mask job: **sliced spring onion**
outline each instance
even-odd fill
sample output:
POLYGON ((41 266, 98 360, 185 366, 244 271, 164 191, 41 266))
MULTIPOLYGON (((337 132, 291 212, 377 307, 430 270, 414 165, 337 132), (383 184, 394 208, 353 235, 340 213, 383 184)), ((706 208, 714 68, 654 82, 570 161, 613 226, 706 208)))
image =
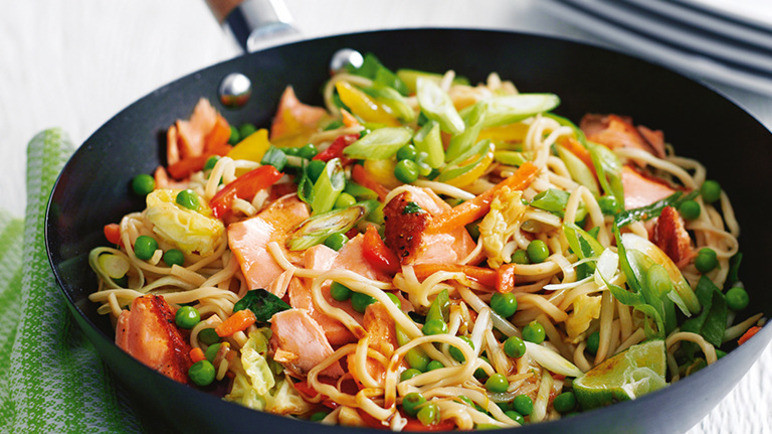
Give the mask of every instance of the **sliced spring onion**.
MULTIPOLYGON (((434 73, 410 69, 399 69, 396 73, 399 78, 405 83, 410 94, 415 93, 417 89, 417 81, 419 77, 428 80, 433 81, 438 84, 440 83, 443 77, 441 74, 434 73)), ((453 84, 462 84, 469 85, 469 80, 464 77, 457 76, 453 80, 453 84)))
POLYGON ((593 195, 598 196, 600 193, 597 183, 593 174, 584 162, 577 156, 560 145, 556 145, 559 158, 564 162, 573 180, 588 188, 593 195))
POLYGON ((314 184, 311 193, 311 208, 313 214, 319 214, 324 213, 332 209, 339 195, 345 187, 346 183, 345 174, 339 158, 333 158, 327 162, 322 173, 314 184))
POLYGON ((416 82, 417 90, 417 98, 422 111, 428 119, 437 121, 440 125, 441 129, 454 135, 459 134, 464 131, 465 127, 464 121, 456 110, 450 97, 447 93, 440 88, 438 84, 431 80, 426 79, 419 76, 416 82))
POLYGON ((348 208, 336 210, 313 216, 303 222, 292 231, 287 241, 287 247, 292 251, 304 250, 321 243, 328 237, 335 233, 345 233, 353 227, 363 218, 378 206, 378 201, 362 201, 348 208))
POLYGON ((97 261, 101 269, 112 279, 118 279, 123 277, 129 271, 130 265, 126 259, 118 255, 107 253, 99 255, 97 261))
POLYGON ((549 371, 568 377, 581 377, 584 373, 579 368, 554 351, 544 346, 536 344, 531 342, 525 341, 526 353, 535 361, 549 371))
POLYGON ((412 133, 410 129, 406 127, 386 127, 376 129, 358 140, 344 149, 343 153, 348 157, 362 159, 388 159, 395 155, 399 149, 410 141, 412 137, 412 133))
POLYGON ((439 123, 433 120, 429 120, 415 135, 413 141, 418 152, 424 152, 428 155, 425 161, 431 168, 437 168, 441 167, 445 160, 445 153, 441 139, 439 123))
POLYGON ((509 124, 534 116, 534 115, 552 110, 560 104, 560 100, 557 95, 548 93, 534 93, 530 94, 523 94, 495 96, 485 100, 488 104, 488 108, 482 128, 487 128, 509 124))
POLYGON ((526 162, 530 161, 530 157, 526 153, 522 152, 512 151, 495 151, 494 156, 495 161, 506 165, 519 167, 526 162))
POLYGON ((455 179, 476 168, 485 160, 489 153, 493 153, 494 145, 487 139, 479 142, 462 155, 449 163, 441 172, 437 179, 439 181, 444 182, 455 179))
POLYGON ((350 194, 359 200, 373 200, 378 198, 377 193, 372 190, 357 183, 349 179, 343 192, 350 194))
POLYGON ((611 150, 604 146, 588 142, 588 148, 599 180, 604 192, 615 197, 618 203, 624 204, 624 191, 621 176, 622 164, 618 157, 611 150))
POLYGON ((263 156, 261 160, 261 165, 270 165, 275 167, 278 171, 282 171, 288 161, 286 154, 281 150, 275 147, 270 147, 263 156))
POLYGON ((487 105, 484 101, 480 101, 472 106, 470 110, 467 111, 463 117, 465 128, 463 132, 452 137, 446 151, 446 160, 451 161, 461 155, 470 147, 474 144, 481 130, 486 117, 487 105))
POLYGON ((411 122, 415 120, 416 116, 415 112, 407 103, 404 97, 396 90, 390 87, 385 86, 381 84, 376 83, 372 86, 361 90, 377 100, 380 103, 388 107, 395 116, 405 122, 411 122))
MULTIPOLYGON (((530 204, 531 206, 548 211, 557 215, 563 217, 570 193, 562 190, 552 189, 548 189, 536 195, 530 204)), ((587 212, 586 207, 581 202, 577 210, 575 220, 580 221, 586 216, 587 212)))

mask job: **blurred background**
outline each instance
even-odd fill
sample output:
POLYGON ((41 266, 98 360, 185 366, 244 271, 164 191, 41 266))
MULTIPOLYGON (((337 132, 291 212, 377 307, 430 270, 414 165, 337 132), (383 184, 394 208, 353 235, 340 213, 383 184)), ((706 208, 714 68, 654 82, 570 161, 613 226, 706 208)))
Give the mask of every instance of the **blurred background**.
MULTIPOLYGON (((77 146, 106 121, 130 103, 163 84, 201 68, 240 54, 240 49, 215 20, 203 0, 139 0, 112 2, 93 0, 33 0, 21 2, 0 0, 3 12, 0 16, 0 169, 0 207, 18 216, 24 215, 24 171, 26 144, 37 131, 54 126, 64 127, 77 146)), ((564 37, 614 48, 666 65, 705 82, 740 105, 772 130, 772 0, 613 0, 371 0, 365 3, 355 0, 285 0, 285 5, 303 39, 339 33, 400 27, 463 27, 520 31, 564 37)), ((772 429, 772 391, 763 386, 772 383, 772 347, 762 357, 737 388, 691 432, 761 432, 772 429)))

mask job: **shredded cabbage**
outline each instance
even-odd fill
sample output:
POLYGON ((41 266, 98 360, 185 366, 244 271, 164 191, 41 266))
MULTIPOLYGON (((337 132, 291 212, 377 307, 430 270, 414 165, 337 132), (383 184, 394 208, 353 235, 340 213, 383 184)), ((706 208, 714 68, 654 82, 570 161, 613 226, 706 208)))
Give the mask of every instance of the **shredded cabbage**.
POLYGON ((480 236, 482 240, 485 253, 488 258, 488 265, 494 269, 500 267, 502 263, 509 262, 509 258, 504 258, 502 254, 504 246, 516 231, 526 207, 521 200, 522 192, 505 186, 495 193, 489 212, 479 224, 480 236))
POLYGON ((221 221, 211 216, 211 209, 202 203, 200 211, 194 211, 175 204, 178 190, 158 189, 150 193, 146 199, 147 205, 146 216, 154 226, 154 231, 163 239, 175 245, 186 254, 197 253, 203 256, 207 256, 213 253, 217 244, 222 238, 224 231, 224 226, 221 221))
POLYGON ((588 329, 592 320, 600 317, 601 301, 601 296, 590 296, 586 294, 582 294, 573 301, 573 312, 568 317, 565 322, 566 326, 566 330, 569 338, 574 343, 580 340, 580 336, 588 329))

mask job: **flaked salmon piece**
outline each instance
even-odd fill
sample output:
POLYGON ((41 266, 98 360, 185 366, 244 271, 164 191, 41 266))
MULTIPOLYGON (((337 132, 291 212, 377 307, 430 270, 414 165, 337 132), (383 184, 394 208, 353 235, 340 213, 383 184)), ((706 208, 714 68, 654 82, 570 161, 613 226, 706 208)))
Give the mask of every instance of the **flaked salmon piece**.
POLYGON ((336 251, 322 244, 320 244, 307 249, 304 253, 304 267, 308 269, 320 271, 326 271, 331 269, 334 262, 338 255, 336 251))
POLYGON ((134 299, 130 310, 124 310, 118 318, 116 330, 116 344, 122 349, 147 366, 176 381, 183 383, 189 382, 187 373, 192 363, 189 355, 191 348, 175 325, 174 314, 162 296, 146 295, 134 299))
POLYGON ((372 266, 363 256, 363 248, 364 234, 359 234, 348 242, 338 251, 336 256, 331 265, 331 269, 343 269, 351 271, 369 279, 390 282, 391 280, 387 275, 372 266))
MULTIPOLYGON (((380 301, 367 306, 363 319, 363 326, 367 332, 369 339, 368 346, 384 355, 388 359, 398 346, 395 323, 393 319, 389 314, 385 306, 380 301)), ((373 358, 367 357, 366 368, 371 377, 377 381, 383 382, 386 374, 386 368, 379 362, 373 358)), ((359 373, 354 354, 349 354, 347 361, 349 369, 356 379, 361 378, 361 373, 359 373)), ((403 360, 402 366, 408 369, 407 363, 403 360)))
MULTIPOLYGON (((300 375, 307 375, 310 370, 330 356, 334 351, 325 336, 324 331, 318 323, 303 309, 290 309, 274 314, 271 320, 271 344, 274 351, 274 360, 278 361, 288 369, 300 375)), ((345 374, 338 361, 320 373, 326 376, 337 378, 345 374)))
POLYGON ((607 115, 593 114, 587 114, 581 119, 580 126, 588 140, 604 145, 612 149, 619 147, 629 147, 643 150, 664 158, 664 137, 661 131, 653 131, 645 127, 635 128, 631 118, 611 114, 607 115))
POLYGON ((159 166, 154 173, 155 188, 166 189, 184 189, 188 188, 189 184, 187 181, 177 181, 169 177, 168 172, 161 166, 159 166))
POLYGON ((167 131, 167 165, 171 165, 178 162, 180 159, 180 154, 178 142, 178 135, 176 126, 172 124, 167 131))
POLYGON ((267 247, 270 242, 276 241, 282 250, 286 253, 285 241, 288 234, 292 228, 307 219, 309 215, 307 205, 293 194, 281 197, 256 216, 228 225, 228 239, 229 247, 236 257, 249 289, 265 288, 284 271, 268 251, 267 247))
POLYGON ((692 260, 695 255, 692 245, 692 241, 685 227, 685 223, 679 212, 673 207, 667 206, 662 211, 650 233, 650 237, 651 241, 663 250, 674 262, 680 268, 685 266, 692 260))
POLYGON ((301 133, 305 130, 312 130, 316 128, 321 120, 328 114, 324 108, 307 105, 300 102, 297 97, 292 86, 287 86, 282 94, 277 111, 277 115, 274 119, 271 128, 271 141, 283 136, 301 133))
POLYGON ((626 165, 622 169, 621 175, 624 192, 625 209, 627 210, 646 206, 672 195, 676 191, 663 181, 650 178, 643 175, 631 167, 626 165))
POLYGON ((196 105, 192 114, 189 120, 178 120, 175 124, 177 131, 180 160, 189 157, 203 155, 206 144, 206 137, 215 126, 218 120, 218 113, 206 98, 201 98, 196 105))
MULTIPOLYGON (((305 310, 322 328, 327 339, 330 344, 337 346, 356 341, 356 337, 339 321, 329 316, 318 310, 314 304, 310 288, 299 279, 295 277, 290 283, 288 291, 289 299, 289 303, 292 307, 305 310)), ((322 288, 322 293, 326 301, 333 306, 344 310, 361 324, 363 315, 353 310, 350 302, 341 302, 333 299, 330 293, 329 284, 322 288)))
POLYGON ((389 201, 384 208, 385 224, 385 244, 396 253, 402 264, 435 263, 457 263, 467 257, 475 248, 475 243, 464 226, 449 232, 427 233, 426 229, 433 215, 437 215, 450 209, 450 206, 429 189, 407 186, 405 191, 400 193, 389 201), (414 212, 404 210, 412 202, 421 209, 414 212))

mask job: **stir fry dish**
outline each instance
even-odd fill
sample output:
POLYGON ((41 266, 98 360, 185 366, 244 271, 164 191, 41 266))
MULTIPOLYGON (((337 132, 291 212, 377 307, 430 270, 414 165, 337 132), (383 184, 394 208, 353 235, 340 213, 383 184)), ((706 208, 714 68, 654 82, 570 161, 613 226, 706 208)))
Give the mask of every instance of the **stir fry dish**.
POLYGON ((618 114, 587 114, 575 123, 554 113, 561 101, 552 93, 523 93, 494 72, 477 85, 451 71, 441 74, 410 69, 391 70, 369 53, 360 65, 348 65, 331 74, 323 89, 324 107, 301 103, 289 82, 268 128, 232 124, 203 98, 190 115, 167 128, 166 163, 152 174, 136 174, 129 193, 144 197, 145 208, 103 228, 109 246, 93 248, 88 259, 100 283, 89 299, 114 320, 116 344, 137 360, 168 377, 253 409, 323 423, 410 431, 515 427, 565 417, 656 391, 711 364, 758 331, 765 318, 748 310, 749 298, 739 277, 739 227, 727 194, 698 161, 678 156, 664 134, 618 114))

